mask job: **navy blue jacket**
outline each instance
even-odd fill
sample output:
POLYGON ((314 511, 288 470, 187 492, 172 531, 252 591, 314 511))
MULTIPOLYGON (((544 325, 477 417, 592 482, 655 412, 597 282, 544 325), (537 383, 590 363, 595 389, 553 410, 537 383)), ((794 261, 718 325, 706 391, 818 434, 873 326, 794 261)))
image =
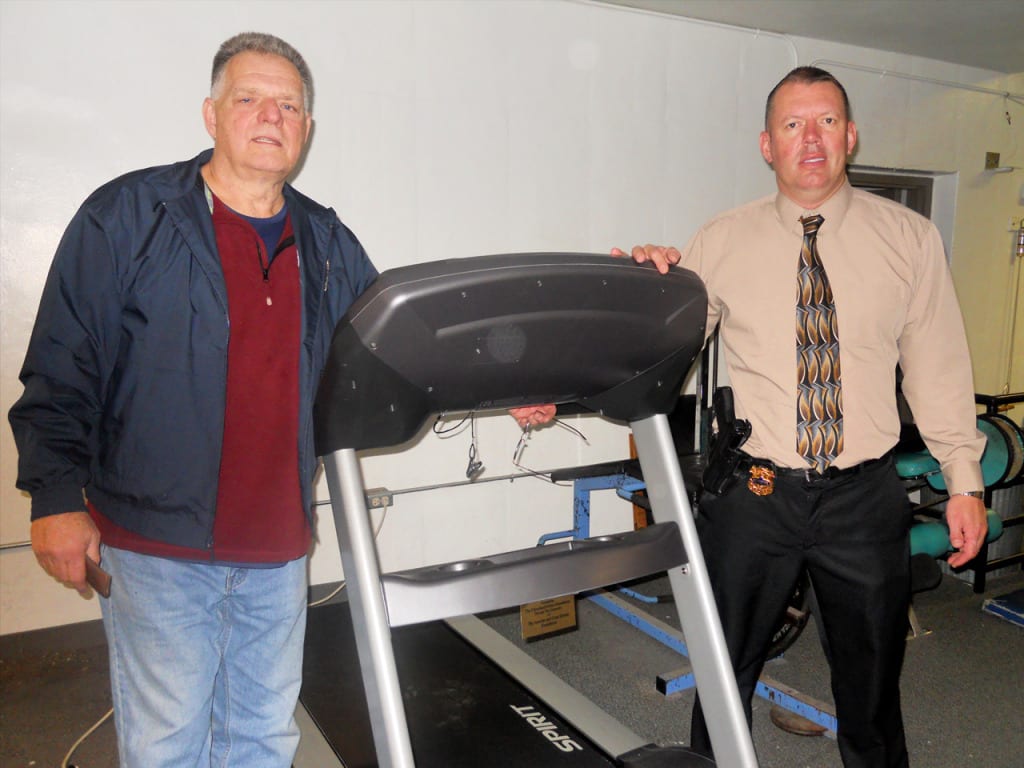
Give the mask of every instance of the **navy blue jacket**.
MULTIPOLYGON (((102 186, 87 199, 68 226, 53 260, 20 377, 26 390, 8 414, 19 451, 18 487, 32 494, 32 518, 83 509, 82 491, 112 522, 147 537, 197 549, 211 546, 224 420, 229 325, 227 299, 211 218, 199 170, 211 158, 209 150, 189 161, 130 173, 102 186)), ((378 274, 355 236, 333 212, 285 185, 284 192, 296 236, 303 301, 300 364, 299 468, 306 516, 312 517, 312 483, 316 466, 313 443, 312 404, 335 324, 378 274)))

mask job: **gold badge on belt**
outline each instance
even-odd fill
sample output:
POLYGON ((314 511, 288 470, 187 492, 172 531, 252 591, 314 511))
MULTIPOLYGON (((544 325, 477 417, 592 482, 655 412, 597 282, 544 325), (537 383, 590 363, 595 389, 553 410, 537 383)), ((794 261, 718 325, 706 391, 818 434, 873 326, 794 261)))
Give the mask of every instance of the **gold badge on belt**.
POLYGON ((749 468, 749 478, 747 482, 747 487, 749 491, 759 496, 766 496, 772 494, 774 489, 775 472, 771 467, 760 465, 751 465, 749 468))

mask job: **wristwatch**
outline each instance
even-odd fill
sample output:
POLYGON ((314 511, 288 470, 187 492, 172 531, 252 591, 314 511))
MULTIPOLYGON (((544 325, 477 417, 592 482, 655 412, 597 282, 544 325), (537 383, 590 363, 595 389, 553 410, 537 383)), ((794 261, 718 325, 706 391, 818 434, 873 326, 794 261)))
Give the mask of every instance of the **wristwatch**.
POLYGON ((975 498, 982 500, 984 499, 984 491, 964 491, 953 495, 958 495, 967 496, 975 498))

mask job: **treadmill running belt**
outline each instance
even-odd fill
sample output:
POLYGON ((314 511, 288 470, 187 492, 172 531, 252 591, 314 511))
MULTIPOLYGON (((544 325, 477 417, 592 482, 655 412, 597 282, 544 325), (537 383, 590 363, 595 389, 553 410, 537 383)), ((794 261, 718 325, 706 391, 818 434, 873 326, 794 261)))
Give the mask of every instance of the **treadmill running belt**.
MULTIPOLYGON (((392 629, 394 650, 415 760, 423 768, 521 768, 525 766, 613 766, 614 762, 550 711, 546 705, 488 660, 441 621, 392 629)), ((377 762, 347 601, 311 608, 308 613, 301 701, 346 768, 376 768, 377 762)))

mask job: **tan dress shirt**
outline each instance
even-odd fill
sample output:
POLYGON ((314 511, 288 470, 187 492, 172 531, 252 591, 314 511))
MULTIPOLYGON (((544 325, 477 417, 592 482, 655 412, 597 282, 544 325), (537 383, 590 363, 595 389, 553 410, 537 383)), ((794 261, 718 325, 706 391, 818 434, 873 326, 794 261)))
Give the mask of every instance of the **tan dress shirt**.
POLYGON ((902 389, 930 453, 939 461, 950 493, 983 489, 980 464, 986 438, 977 430, 971 365, 963 324, 939 234, 932 223, 904 206, 846 185, 815 211, 806 211, 782 194, 771 195, 714 217, 697 232, 684 251, 681 265, 695 271, 708 287, 708 334, 718 325, 738 417, 750 420, 753 431, 743 450, 787 468, 808 466, 796 450, 796 374, 795 312, 798 261, 803 236, 800 216, 818 212, 825 218, 817 235, 819 253, 832 286, 838 321, 844 421, 844 449, 833 464, 842 469, 883 455, 897 443, 901 429, 895 396, 897 363, 903 370, 902 389))

